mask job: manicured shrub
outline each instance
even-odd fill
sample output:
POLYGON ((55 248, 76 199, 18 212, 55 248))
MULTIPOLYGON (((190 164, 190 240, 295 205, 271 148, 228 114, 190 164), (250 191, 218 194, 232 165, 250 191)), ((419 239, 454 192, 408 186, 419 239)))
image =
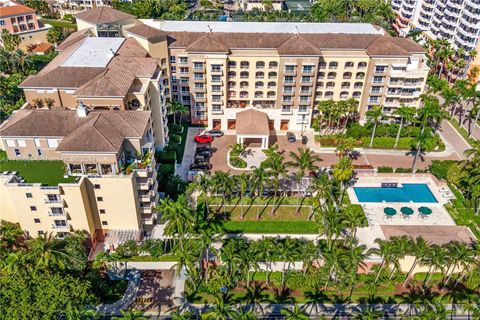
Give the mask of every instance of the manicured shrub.
POLYGON ((166 148, 167 150, 160 151, 157 155, 157 160, 159 163, 166 164, 175 164, 176 162, 176 154, 175 150, 169 150, 166 148))
POLYGON ((396 168, 395 171, 395 173, 411 173, 413 172, 412 168, 396 168))
POLYGON ((237 157, 230 157, 230 164, 235 167, 240 168, 245 168, 247 167, 247 163, 242 159, 240 157, 236 156, 237 157))
POLYGON ((381 166, 383 167, 378 167, 377 172, 380 173, 393 173, 393 171, 394 171, 392 167, 381 166))
POLYGON ((430 170, 433 175, 439 179, 446 179, 448 174, 449 169, 454 165, 458 165, 458 161, 452 160, 433 160, 431 165, 430 166, 430 170))

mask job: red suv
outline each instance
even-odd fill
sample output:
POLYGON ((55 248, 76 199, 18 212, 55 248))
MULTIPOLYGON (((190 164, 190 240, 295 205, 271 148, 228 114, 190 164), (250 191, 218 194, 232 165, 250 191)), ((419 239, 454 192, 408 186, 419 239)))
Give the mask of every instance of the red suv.
POLYGON ((208 135, 197 135, 199 136, 195 136, 194 141, 198 143, 209 143, 213 141, 214 140, 213 137, 212 137, 208 135))

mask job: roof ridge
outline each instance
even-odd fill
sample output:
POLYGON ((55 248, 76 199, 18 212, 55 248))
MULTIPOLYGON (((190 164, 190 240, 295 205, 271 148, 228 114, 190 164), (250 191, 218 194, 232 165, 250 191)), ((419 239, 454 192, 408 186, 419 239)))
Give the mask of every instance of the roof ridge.
POLYGON ((123 141, 125 139, 121 133, 117 130, 107 118, 102 115, 102 113, 98 113, 96 116, 92 125, 95 129, 108 143, 113 149, 116 149, 114 145, 110 142, 110 139, 103 134, 101 130, 96 126, 98 121, 101 119, 108 122, 108 123, 115 132, 116 133, 123 137, 123 141))

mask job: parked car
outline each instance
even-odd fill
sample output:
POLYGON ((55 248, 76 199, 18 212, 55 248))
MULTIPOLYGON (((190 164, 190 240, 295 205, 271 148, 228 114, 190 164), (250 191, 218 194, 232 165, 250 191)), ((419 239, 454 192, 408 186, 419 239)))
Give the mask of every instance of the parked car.
POLYGON ((210 130, 205 133, 207 135, 214 137, 222 137, 224 135, 223 131, 214 129, 215 130, 210 130))
POLYGON ((195 155, 194 159, 196 163, 197 162, 208 162, 210 157, 208 156, 199 155, 195 155))
POLYGON ((209 159, 212 155, 212 152, 208 150, 206 150, 200 151, 196 150, 196 155, 201 156, 208 157, 209 159))
POLYGON ((200 169, 201 170, 211 170, 213 166, 212 165, 212 164, 205 162, 198 162, 200 163, 195 163, 190 165, 190 170, 200 169))
POLYGON ((217 151, 217 149, 213 147, 207 146, 197 146, 196 151, 196 153, 208 151, 208 152, 213 153, 217 151))
POLYGON ((294 133, 292 132, 287 132, 287 138, 288 142, 292 143, 296 142, 296 137, 294 133))
POLYGON ((213 141, 214 140, 212 136, 206 135, 197 135, 199 136, 195 136, 194 140, 198 143, 209 143, 213 141))
POLYGON ((203 173, 203 171, 199 170, 190 170, 189 172, 188 170, 187 177, 187 181, 189 182, 193 182, 195 180, 195 176, 198 175, 204 174, 203 173))

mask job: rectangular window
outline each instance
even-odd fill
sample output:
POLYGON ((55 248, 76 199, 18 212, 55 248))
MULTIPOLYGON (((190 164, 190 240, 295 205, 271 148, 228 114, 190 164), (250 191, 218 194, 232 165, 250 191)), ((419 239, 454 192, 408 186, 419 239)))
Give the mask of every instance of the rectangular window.
POLYGON ((179 57, 179 63, 185 64, 188 63, 188 57, 179 57))
POLYGON ((102 225, 104 226, 107 226, 108 224, 108 222, 106 221, 102 221, 102 225))
POLYGON ((384 77, 380 76, 374 76, 373 79, 373 83, 383 83, 383 81, 384 77))
POLYGON ((55 226, 59 227, 63 227, 67 226, 67 224, 66 220, 54 220, 54 222, 55 226))
POLYGON ((221 82, 221 76, 219 75, 212 75, 211 80, 213 82, 221 82))
POLYGON ((59 147, 58 146, 58 140, 56 139, 47 139, 47 141, 48 147, 53 148, 59 147))
POLYGON ((34 218, 34 220, 35 224, 39 224, 41 222, 40 219, 36 218, 34 218))
POLYGON ((37 234, 38 232, 38 236, 40 236, 44 235, 44 231, 38 231, 37 234))
POLYGON ((293 83, 294 81, 294 77, 292 76, 285 76, 284 83, 293 83))
POLYGON ((47 197, 48 201, 53 202, 58 202, 60 198, 59 199, 59 195, 53 194, 47 194, 47 197))
POLYGON ((17 140, 17 143, 18 147, 26 147, 26 141, 22 139, 18 139, 20 140, 17 140))
POLYGON ((94 189, 101 189, 101 188, 100 184, 94 184, 94 189))
POLYGON ((194 73, 194 80, 203 80, 204 78, 202 73, 194 73))
POLYGON ((170 56, 170 61, 171 63, 175 63, 176 61, 176 57, 174 56, 170 56))
POLYGON ((21 154, 19 149, 15 149, 14 151, 16 156, 17 156, 17 157, 21 155, 21 154))
POLYGON ((204 89, 204 84, 202 83, 195 83, 195 89, 204 89))
POLYGON ((97 197, 96 200, 97 198, 97 202, 103 202, 103 197, 97 197))
POLYGON ((303 83, 308 83, 312 81, 312 77, 308 76, 302 76, 301 81, 303 83))
POLYGON ((201 62, 195 62, 193 63, 194 69, 200 70, 203 69, 203 63, 201 62))
POLYGON ((291 73, 295 72, 295 66, 293 65, 286 65, 285 68, 285 73, 291 73))
POLYGON ((380 93, 383 87, 379 86, 373 86, 371 89, 371 93, 380 93))
POLYGON ((52 207, 51 210, 51 212, 55 215, 63 214, 64 213, 63 208, 59 207, 52 207))
POLYGON ((36 206, 30 206, 30 210, 33 211, 37 211, 37 210, 36 206))
POLYGON ((204 97, 204 93, 196 93, 195 97, 197 98, 195 99, 203 99, 204 97))
POLYGON ((375 73, 384 73, 386 71, 387 67, 388 66, 376 66, 375 69, 375 73))
POLYGON ((0 20, 0 26, 5 26, 5 21, 4 20, 0 20))
POLYGON ((221 102, 221 96, 219 95, 213 95, 212 98, 212 102, 221 102))
POLYGON ((302 69, 302 72, 307 73, 311 73, 313 70, 313 66, 311 65, 304 65, 302 69))
POLYGON ((219 85, 213 85, 212 88, 212 92, 221 92, 221 86, 219 85))
POLYGON ((171 66, 171 73, 176 73, 176 67, 175 66, 171 66))
POLYGON ((172 85, 172 92, 178 92, 178 86, 176 85, 172 85))
POLYGON ((16 143, 15 140, 11 139, 6 139, 6 143, 8 147, 16 147, 16 143))
POLYGON ((219 64, 212 64, 211 67, 211 72, 221 72, 221 65, 219 64))
POLYGON ((181 67, 180 70, 180 74, 188 74, 188 68, 186 67, 181 67))
POLYGON ((106 213, 105 209, 101 209, 99 210, 100 214, 105 214, 106 213))
POLYGON ((33 198, 33 197, 32 193, 26 193, 26 197, 29 198, 33 198))
POLYGON ((290 96, 283 96, 283 100, 281 101, 286 102, 291 102, 292 101, 292 97, 290 96))

